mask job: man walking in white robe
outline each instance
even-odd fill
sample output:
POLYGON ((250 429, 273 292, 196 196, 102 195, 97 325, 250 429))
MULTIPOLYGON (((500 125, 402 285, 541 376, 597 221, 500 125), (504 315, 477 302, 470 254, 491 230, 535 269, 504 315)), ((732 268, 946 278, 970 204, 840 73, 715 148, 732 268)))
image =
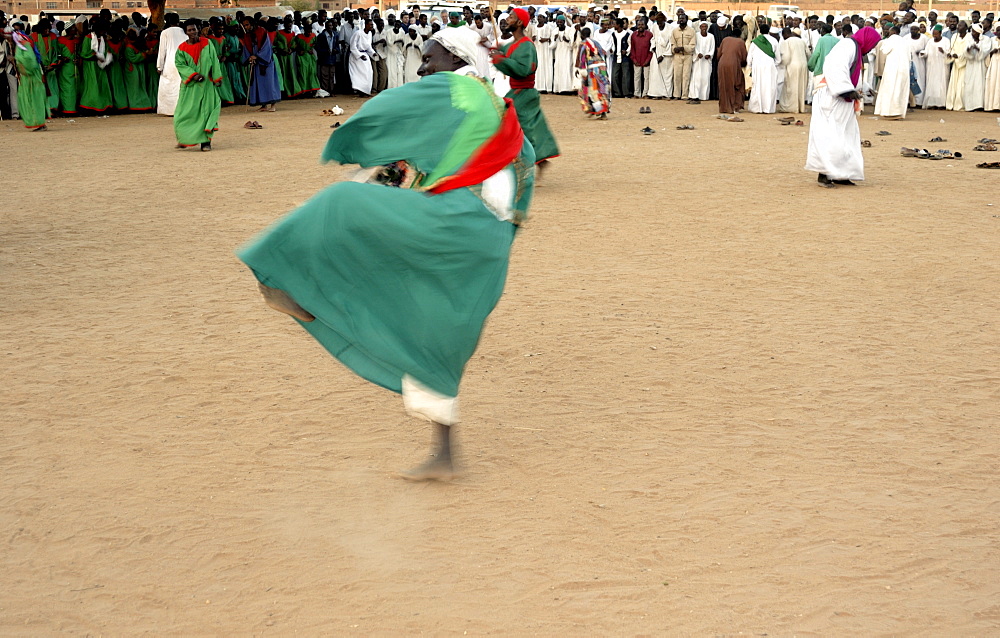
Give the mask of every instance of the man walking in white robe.
POLYGON ((167 26, 160 35, 157 63, 157 69, 160 75, 157 98, 157 113, 162 115, 173 116, 179 96, 181 79, 175 63, 176 53, 180 45, 189 39, 183 29, 178 26, 179 18, 177 14, 170 13, 165 16, 167 26))
POLYGON ((769 34, 769 27, 766 23, 760 26, 760 35, 751 42, 748 49, 748 61, 747 68, 752 76, 753 85, 747 107, 748 111, 754 113, 774 113, 777 106, 778 77, 777 66, 780 62, 780 51, 777 40, 769 34))
POLYGON ((880 44, 881 50, 885 55, 885 63, 881 80, 879 84, 875 106, 875 115, 885 117, 901 119, 905 117, 910 95, 910 45, 900 36, 898 27, 891 27, 889 37, 880 44))
POLYGON ((349 50, 350 54, 349 71, 353 90, 366 96, 372 94, 373 68, 371 62, 375 55, 372 45, 373 22, 367 18, 364 22, 364 28, 356 31, 350 41, 349 50))

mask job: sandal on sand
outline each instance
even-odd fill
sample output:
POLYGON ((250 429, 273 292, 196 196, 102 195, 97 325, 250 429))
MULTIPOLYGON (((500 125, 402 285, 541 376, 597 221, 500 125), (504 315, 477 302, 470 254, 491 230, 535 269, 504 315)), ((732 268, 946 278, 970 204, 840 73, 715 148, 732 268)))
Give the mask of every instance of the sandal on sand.
POLYGON ((732 122, 744 122, 745 120, 737 116, 732 116, 727 119, 727 121, 732 122))
POLYGON ((264 127, 256 121, 253 121, 252 124, 254 129, 263 129, 264 127))
POLYGON ((804 122, 802 120, 798 120, 793 124, 796 126, 804 126, 804 122))
POLYGON ((679 130, 695 130, 695 126, 688 124, 684 124, 686 125, 677 126, 676 129, 679 130))
POLYGON ((947 140, 939 136, 938 136, 929 140, 929 142, 933 143, 937 143, 946 142, 947 140))
POLYGON ((796 118, 794 117, 783 117, 779 118, 774 118, 778 121, 783 123, 787 125, 794 123, 796 118))
POLYGON ((996 151, 998 147, 994 144, 990 143, 984 143, 974 147, 974 151, 996 151))
POLYGON ((248 129, 252 129, 255 128, 252 121, 248 121, 244 124, 244 128, 248 129))
POLYGON ((877 132, 876 135, 881 136, 887 136, 891 135, 891 133, 887 131, 882 130, 877 132))
POLYGON ((1000 169, 1000 162, 988 162, 984 163, 976 164, 977 168, 990 169, 1000 169))
POLYGON ((998 140, 990 138, 983 138, 977 141, 980 143, 983 144, 997 144, 998 140))
POLYGON ((641 130, 642 133, 646 135, 651 135, 656 132, 651 128, 647 126, 642 129, 641 130))
POLYGON ((944 159, 962 159, 963 155, 959 152, 954 152, 953 154, 950 150, 944 149, 939 149, 936 154, 940 155, 944 159))
POLYGON ((862 140, 861 145, 864 148, 868 148, 872 147, 872 144, 870 140, 862 140))
POLYGON ((341 123, 338 121, 339 122, 335 122, 332 126, 331 124, 330 128, 335 128, 333 129, 340 127, 341 123))
POLYGON ((917 157, 920 149, 915 148, 901 147, 900 154, 904 157, 917 157))

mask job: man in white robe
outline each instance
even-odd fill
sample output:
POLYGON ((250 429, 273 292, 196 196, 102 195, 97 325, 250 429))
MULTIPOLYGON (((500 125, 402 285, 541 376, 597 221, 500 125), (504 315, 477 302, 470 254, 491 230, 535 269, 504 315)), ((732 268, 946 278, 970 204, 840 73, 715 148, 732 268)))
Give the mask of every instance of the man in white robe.
POLYGON ((537 64, 535 78, 535 88, 541 93, 548 93, 553 91, 554 49, 555 45, 554 38, 556 26, 548 21, 544 14, 540 13, 536 16, 531 36, 536 50, 537 64))
POLYGON ((926 60, 921 54, 925 50, 928 40, 927 36, 921 33, 919 25, 911 23, 910 28, 909 37, 905 38, 910 50, 910 56, 911 64, 915 72, 919 93, 913 96, 911 106, 922 106, 926 83, 926 60))
POLYGON ((994 37, 992 41, 993 46, 989 55, 989 67, 987 72, 985 89, 984 106, 984 111, 996 111, 1000 110, 1000 45, 1000 23, 994 31, 994 37))
POLYGON ((752 75, 753 85, 747 107, 748 111, 754 113, 774 113, 777 106, 778 77, 777 66, 780 62, 780 51, 777 40, 769 34, 769 27, 766 23, 760 27, 760 35, 751 42, 748 48, 748 60, 747 67, 752 75))
POLYGON ((590 37, 602 47, 607 54, 607 69, 609 80, 613 75, 613 57, 611 54, 614 41, 612 28, 610 28, 611 20, 605 17, 601 19, 601 23, 599 29, 590 37))
POLYGON ((875 106, 875 115, 884 117, 900 119, 905 118, 910 92, 910 48, 908 43, 900 36, 898 27, 891 27, 890 36, 881 42, 880 49, 885 56, 882 78, 879 84, 875 106))
POLYGON ((977 23, 972 25, 969 35, 971 41, 966 48, 966 54, 967 61, 965 75, 965 83, 963 97, 964 109, 968 111, 983 109, 985 104, 986 61, 992 49, 992 40, 983 36, 984 27, 977 23))
POLYGON ((807 48, 805 40, 786 27, 780 49, 784 68, 785 80, 779 102, 779 111, 787 113, 806 113, 806 93, 809 81, 809 76, 807 48))
POLYGON ((943 37, 943 26, 939 24, 932 29, 932 38, 927 41, 921 56, 925 63, 925 83, 923 89, 922 109, 945 109, 947 95, 950 64, 947 56, 950 50, 950 42, 943 37))
POLYGON ((404 62, 403 79, 404 83, 418 81, 421 77, 416 73, 422 63, 422 53, 423 39, 419 33, 419 27, 415 25, 410 25, 406 34, 403 40, 404 62))
POLYGON ((661 12, 656 15, 656 20, 649 28, 653 37, 651 42, 653 54, 649 69, 650 77, 647 95, 658 99, 668 98, 673 100, 673 49, 670 35, 675 25, 666 23, 666 14, 661 12))
POLYGON ((577 31, 566 26, 566 20, 560 15, 556 20, 556 30, 554 36, 554 56, 553 85, 552 92, 557 93, 567 93, 577 91, 574 85, 575 71, 575 61, 579 43, 577 31))
POLYGON ((971 37, 968 35, 965 21, 958 23, 957 32, 951 39, 951 47, 948 55, 951 63, 951 72, 946 100, 946 109, 955 111, 964 109, 965 70, 968 60, 965 54, 971 37))
POLYGON ((473 23, 467 26, 479 36, 479 43, 476 50, 477 54, 475 67, 479 76, 488 80, 493 78, 494 72, 490 59, 490 49, 496 46, 491 23, 483 19, 482 15, 476 14, 473 19, 473 23))
POLYGON ((818 181, 820 185, 828 187, 835 185, 853 185, 853 180, 864 180, 864 165, 857 114, 861 108, 861 73, 859 56, 863 56, 878 43, 880 36, 873 28, 867 27, 860 30, 853 39, 843 39, 827 55, 824 62, 824 75, 816 78, 817 85, 813 100, 813 107, 809 133, 808 153, 805 170, 819 172, 818 181))
POLYGON ((180 45, 188 40, 184 30, 178 26, 179 18, 177 14, 172 13, 165 16, 165 22, 167 26, 160 35, 157 63, 157 69, 160 75, 157 98, 157 113, 162 115, 173 116, 176 108, 181 84, 181 79, 175 63, 176 53, 180 45))
POLYGON ((691 102, 698 102, 709 99, 710 86, 712 70, 712 61, 716 55, 715 36, 708 33, 709 25, 707 21, 700 23, 699 32, 695 37, 695 44, 691 74, 691 80, 688 93, 691 102))
POLYGON ((404 40, 407 36, 401 21, 396 21, 392 28, 386 31, 387 64, 387 88, 395 88, 404 84, 404 52, 403 50, 404 40))
POLYGON ((373 24, 371 20, 365 19, 363 28, 356 31, 351 39, 349 47, 350 56, 349 67, 352 89, 357 92, 366 96, 372 94, 373 70, 371 61, 375 55, 372 45, 373 24))

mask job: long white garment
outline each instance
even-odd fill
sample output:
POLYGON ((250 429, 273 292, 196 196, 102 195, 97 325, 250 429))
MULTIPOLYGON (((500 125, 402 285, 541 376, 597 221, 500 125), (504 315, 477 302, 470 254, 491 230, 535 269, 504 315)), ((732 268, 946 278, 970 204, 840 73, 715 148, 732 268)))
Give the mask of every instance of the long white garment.
POLYGON ((401 28, 397 31, 394 27, 386 32, 387 58, 387 88, 395 88, 402 85, 404 81, 404 69, 403 38, 407 37, 405 33, 401 28))
POLYGON ((986 77, 984 105, 984 110, 989 111, 995 111, 1000 110, 1000 53, 996 52, 998 50, 995 42, 994 44, 993 54, 988 59, 988 69, 986 77))
POLYGON ((575 91, 574 80, 575 57, 578 49, 578 44, 576 31, 567 27, 561 31, 557 30, 554 35, 555 43, 555 57, 553 77, 553 92, 558 93, 575 91))
POLYGON ((472 25, 466 25, 481 38, 486 40, 486 43, 478 45, 476 51, 477 54, 475 67, 479 76, 486 79, 492 79, 494 71, 490 61, 489 48, 495 46, 495 42, 492 37, 492 26, 488 23, 484 22, 482 28, 476 28, 474 21, 472 25))
POLYGON ((538 91, 551 92, 553 86, 554 50, 553 33, 556 28, 553 24, 547 23, 540 27, 536 25, 533 31, 534 43, 536 50, 537 63, 535 81, 535 87, 538 91))
POLYGON ((917 106, 922 106, 926 83, 926 59, 920 54, 924 51, 928 39, 926 35, 919 34, 915 40, 911 35, 904 38, 910 49, 910 61, 914 68, 918 86, 921 92, 913 97, 917 106))
POLYGON ((691 77, 688 94, 691 99, 708 100, 711 81, 712 59, 715 55, 715 37, 710 34, 703 36, 700 32, 696 34, 691 77), (699 55, 707 56, 699 59, 699 55))
POLYGON ((774 113, 777 105, 778 78, 777 65, 780 61, 780 50, 777 42, 771 35, 764 35, 770 40, 775 55, 774 59, 768 55, 755 44, 751 43, 748 50, 748 62, 747 67, 752 74, 753 86, 747 106, 748 111, 754 113, 774 113))
POLYGON ((372 45, 372 35, 359 28, 351 38, 350 47, 349 73, 351 79, 352 89, 366 95, 370 95, 372 91, 373 71, 371 60, 375 55, 372 45))
MULTIPOLYGON (((504 74, 497 71, 493 81, 494 87, 494 91, 498 96, 505 97, 510 90, 510 84, 509 77, 504 74)), ((498 48, 501 48, 513 41, 513 36, 499 39, 498 48)))
POLYGON ((650 30, 653 36, 651 43, 653 50, 653 57, 650 63, 650 77, 648 95, 652 97, 672 97, 673 91, 673 53, 670 35, 672 30, 667 24, 661 31, 655 23, 650 30))
POLYGON ((938 43, 931 39, 926 42, 922 55, 925 63, 925 83, 923 87, 923 94, 922 107, 926 109, 934 107, 945 107, 946 101, 950 66, 946 57, 950 47, 950 42, 943 38, 938 43))
POLYGON ((422 48, 423 42, 419 34, 415 39, 411 39, 409 35, 405 35, 404 40, 404 83, 418 81, 421 77, 416 73, 422 62, 422 48))
POLYGON ((951 71, 946 99, 946 109, 951 110, 964 110, 964 96, 965 74, 967 62, 966 49, 971 39, 971 34, 961 38, 956 34, 952 39, 950 53, 956 57, 951 59, 951 71))
POLYGON ((779 111, 789 113, 804 113, 806 101, 809 75, 808 67, 807 46, 804 40, 799 37, 790 37, 781 43, 781 52, 784 68, 785 80, 779 103, 779 111))
POLYGON ((613 31, 609 29, 602 33, 599 29, 596 33, 592 33, 592 39, 599 44, 600 44, 607 54, 607 70, 609 79, 613 77, 613 55, 612 55, 614 39, 613 38, 613 31))
POLYGON ((966 67, 963 99, 965 111, 970 111, 984 108, 985 102, 985 92, 986 70, 985 62, 992 48, 992 39, 980 35, 979 43, 972 42, 966 50, 966 56, 968 60, 966 67))
POLYGON ((885 59, 882 78, 879 84, 874 113, 879 116, 905 116, 909 100, 910 87, 909 74, 910 56, 909 45, 900 35, 894 34, 880 43, 885 59))
POLYGON ((843 100, 839 95, 861 88, 850 81, 850 71, 858 51, 857 46, 853 40, 844 40, 831 49, 824 61, 824 75, 816 80, 818 84, 813 97, 812 117, 810 124, 806 170, 824 174, 832 180, 864 180, 864 163, 861 149, 860 130, 857 119, 856 102, 843 100))
POLYGON ((157 61, 157 68, 160 73, 157 100, 157 114, 173 116, 176 108, 181 82, 180 75, 176 68, 175 57, 180 44, 187 40, 184 30, 179 27, 171 27, 164 30, 161 34, 159 42, 159 51, 157 61))

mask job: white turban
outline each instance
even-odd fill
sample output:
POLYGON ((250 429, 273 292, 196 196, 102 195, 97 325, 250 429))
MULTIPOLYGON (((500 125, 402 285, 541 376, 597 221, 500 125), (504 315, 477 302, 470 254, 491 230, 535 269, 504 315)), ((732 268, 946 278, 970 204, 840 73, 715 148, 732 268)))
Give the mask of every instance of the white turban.
POLYGON ((471 65, 475 66, 477 59, 477 48, 480 42, 480 35, 470 28, 445 28, 429 38, 437 42, 451 53, 471 65))
POLYGON ((720 15, 717 19, 717 24, 720 28, 724 28, 728 24, 729 20, 729 18, 723 15, 720 15))
POLYGON ((971 29, 976 32, 981 34, 984 32, 984 28, 981 24, 977 23, 975 23, 971 25, 971 29))

